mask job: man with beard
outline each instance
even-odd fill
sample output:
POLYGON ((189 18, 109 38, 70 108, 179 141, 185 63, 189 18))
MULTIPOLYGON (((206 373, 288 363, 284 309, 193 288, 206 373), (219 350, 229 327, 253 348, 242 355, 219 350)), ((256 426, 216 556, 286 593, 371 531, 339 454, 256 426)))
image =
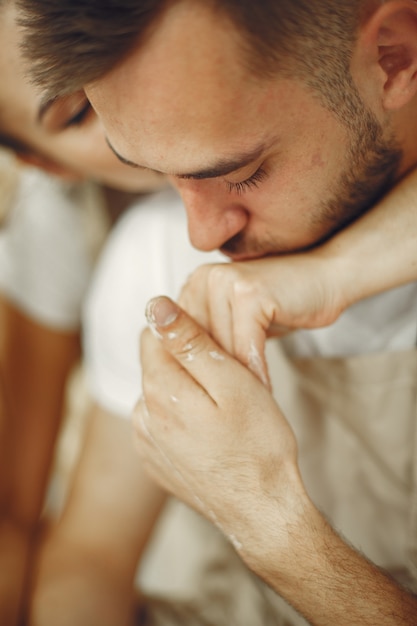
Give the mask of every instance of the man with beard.
MULTIPOLYGON (((417 4, 410 0, 360 0, 335 6, 330 0, 193 2, 189 0, 113 3, 25 0, 33 35, 28 40, 37 79, 49 88, 48 98, 83 87, 104 124, 110 146, 125 164, 167 173, 180 192, 187 210, 190 238, 195 246, 206 251, 218 248, 234 261, 254 261, 261 257, 305 250, 329 238, 361 215, 417 162, 417 120, 415 114, 417 83, 417 4)), ((151 471, 163 485, 216 523, 230 539, 245 562, 310 622, 322 626, 355 624, 416 625, 417 483, 415 463, 416 297, 414 284, 400 293, 392 291, 352 308, 327 330, 302 333, 270 346, 269 373, 283 414, 267 388, 171 301, 163 298, 150 303, 147 317, 159 336, 143 334, 144 397, 135 413, 141 451, 151 471)), ((363 258, 351 275, 353 281, 362 282, 363 258)), ((213 328, 222 323, 222 313, 214 311, 213 328)), ((248 365, 260 357, 255 351, 247 357, 248 365)))

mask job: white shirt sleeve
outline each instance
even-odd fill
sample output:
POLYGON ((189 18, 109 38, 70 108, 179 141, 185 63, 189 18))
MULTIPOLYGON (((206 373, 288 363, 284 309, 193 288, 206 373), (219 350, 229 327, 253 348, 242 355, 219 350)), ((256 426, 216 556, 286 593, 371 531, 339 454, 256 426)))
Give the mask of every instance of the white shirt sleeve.
POLYGON ((85 189, 83 185, 71 185, 65 184, 36 170, 22 171, 15 203, 0 234, 0 291, 27 314, 42 324, 65 330, 74 329, 80 325, 81 305, 92 270, 93 258, 85 228, 83 209, 85 189))
POLYGON ((193 249, 188 239, 185 211, 179 198, 173 190, 165 190, 138 202, 121 218, 109 237, 96 269, 84 311, 84 344, 87 375, 91 392, 98 403, 106 409, 118 415, 128 417, 141 392, 141 375, 139 359, 139 338, 141 330, 145 327, 145 307, 150 298, 163 294, 176 298, 188 275, 198 266, 204 263, 224 262, 226 258, 219 253, 204 253, 193 249))
POLYGON ((344 312, 335 323, 327 327, 310 330, 301 330, 287 335, 281 340, 289 355, 300 357, 314 357, 318 356, 330 358, 381 352, 389 352, 409 350, 415 348, 417 336, 417 282, 398 287, 361 301, 352 306, 344 312))

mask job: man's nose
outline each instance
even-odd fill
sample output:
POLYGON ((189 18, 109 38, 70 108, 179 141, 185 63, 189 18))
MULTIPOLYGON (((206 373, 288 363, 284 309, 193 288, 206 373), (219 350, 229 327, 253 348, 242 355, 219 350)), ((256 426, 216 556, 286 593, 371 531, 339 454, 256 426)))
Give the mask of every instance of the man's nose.
POLYGON ((226 242, 244 229, 249 219, 249 215, 244 206, 230 198, 227 189, 221 189, 221 181, 193 180, 184 180, 176 178, 173 182, 181 196, 187 212, 189 237, 194 247, 203 251, 209 251, 220 248, 226 242))

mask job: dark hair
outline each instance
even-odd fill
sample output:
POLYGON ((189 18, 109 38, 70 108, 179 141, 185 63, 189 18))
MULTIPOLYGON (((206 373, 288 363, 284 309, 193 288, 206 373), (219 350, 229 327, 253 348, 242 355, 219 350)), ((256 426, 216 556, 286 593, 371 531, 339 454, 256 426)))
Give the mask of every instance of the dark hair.
POLYGON ((22 13, 19 21, 26 31, 26 38, 23 46, 25 55, 30 64, 34 81, 46 89, 53 97, 72 93, 105 74, 125 55, 162 9, 167 0, 17 0, 18 9, 22 13))
MULTIPOLYGON (((363 8, 376 0, 350 0, 344 3, 331 0, 200 0, 228 19, 234 22, 243 36, 244 60, 253 72, 263 75, 280 70, 302 73, 311 86, 323 95, 333 109, 339 113, 341 88, 346 86, 352 49, 363 8)), ((72 92, 99 78, 117 64, 146 33, 148 28, 165 7, 174 0, 18 0, 19 8, 23 11, 21 21, 26 31, 25 52, 31 63, 34 80, 54 96, 72 92)))

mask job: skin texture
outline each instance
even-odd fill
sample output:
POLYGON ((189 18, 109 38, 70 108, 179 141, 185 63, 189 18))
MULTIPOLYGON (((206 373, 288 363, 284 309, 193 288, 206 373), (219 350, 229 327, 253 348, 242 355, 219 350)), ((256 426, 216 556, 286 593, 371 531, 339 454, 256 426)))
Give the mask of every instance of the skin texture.
POLYGON ((135 422, 143 461, 148 471, 168 490, 173 492, 216 524, 230 540, 248 565, 313 624, 328 626, 336 623, 345 626, 353 624, 415 625, 417 599, 399 587, 381 571, 352 549, 336 534, 310 500, 298 471, 296 439, 281 410, 261 382, 228 354, 190 317, 168 298, 160 297, 150 302, 147 312, 150 325, 157 332, 145 331, 142 337, 141 356, 144 367, 143 385, 144 395, 135 412, 135 422), (173 403, 171 397, 174 391, 179 402, 173 403), (212 358, 214 352, 224 358, 212 358))
MULTIPOLYGON (((325 237, 364 205, 368 206, 388 174, 383 168, 380 180, 373 180, 358 205, 350 206, 351 196, 357 185, 368 179, 368 166, 375 165, 374 152, 377 148, 371 138, 363 138, 363 110, 353 122, 354 131, 349 132, 339 119, 322 105, 315 94, 298 80, 279 77, 256 81, 242 66, 239 47, 228 23, 218 23, 215 16, 202 6, 192 7, 186 2, 177 2, 168 9, 144 46, 134 49, 124 62, 85 90, 102 120, 110 142, 119 155, 135 164, 168 173, 180 192, 187 210, 192 244, 203 250, 219 248, 235 261, 300 249, 313 245, 325 237), (229 173, 211 178, 210 170, 220 163, 251 152, 261 145, 265 147, 243 167, 233 168, 229 173)), ((373 77, 372 88, 363 94, 363 106, 371 106, 373 122, 381 127, 383 147, 392 154, 392 167, 397 164, 396 142, 392 137, 395 128, 402 136, 404 121, 386 108, 381 97, 384 87, 379 64, 369 64, 366 70, 373 77)), ((409 168, 416 161, 416 148, 410 144, 402 157, 398 174, 409 168)), ((415 119, 408 114, 409 132, 415 131, 415 119)), ((359 82, 365 69, 361 66, 359 82)))
POLYGON ((199 322, 223 348, 252 370, 261 381, 268 382, 268 369, 264 354, 266 338, 281 336, 298 328, 315 328, 327 326, 336 320, 348 307, 362 299, 414 280, 417 266, 415 251, 417 243, 416 204, 416 190, 417 174, 414 170, 374 208, 348 228, 340 232, 326 243, 307 252, 229 264, 204 265, 191 274, 181 292, 179 302, 183 308, 199 322), (393 209, 402 219, 392 221, 393 209), (251 354, 259 355, 259 360, 252 363, 251 354), (394 255, 387 254, 389 250, 396 250, 394 255))
MULTIPOLYGON (((181 12, 182 3, 175 3, 179 8, 148 46, 102 82, 89 86, 88 93, 102 116, 112 145, 124 158, 171 174, 188 207, 192 241, 203 250, 221 246, 236 260, 307 247, 326 236, 335 226, 334 214, 329 218, 328 211, 335 198, 346 200, 348 189, 339 189, 342 175, 359 176, 366 162, 346 157, 346 146, 356 155, 356 144, 340 121, 329 113, 301 83, 287 80, 271 84, 254 81, 237 66, 235 40, 222 32, 221 60, 207 30, 219 34, 219 24, 201 22, 201 14, 181 12), (258 159, 217 179, 188 179, 178 175, 209 167, 218 157, 227 158, 274 138, 258 159), (253 184, 244 183, 262 164, 269 175, 258 175, 253 184), (172 46, 182 40, 185 55, 172 54, 172 46), (148 89, 149 100, 140 93, 148 89), (249 98, 247 86, 253 87, 249 98)), ((309 554, 320 582, 324 571, 320 565, 321 541, 329 541, 342 559, 350 559, 358 589, 358 621, 365 623, 360 599, 375 607, 372 583, 375 569, 349 550, 329 528, 306 496, 296 468, 296 444, 286 421, 264 387, 249 372, 227 356, 216 343, 198 344, 208 336, 191 324, 185 336, 176 344, 163 342, 163 351, 153 336, 145 335, 143 351, 148 412, 142 406, 137 417, 143 454, 150 469, 164 485, 210 517, 234 540, 248 564, 306 613, 295 592, 288 564, 309 554), (202 468, 219 480, 213 468, 219 456, 212 457, 214 450, 222 450, 221 458, 239 459, 236 467, 231 463, 230 484, 194 481, 201 468, 186 454, 198 438, 202 468), (178 376, 181 393, 172 390, 180 405, 171 421, 172 397, 166 406, 160 387, 178 376), (226 420, 232 410, 226 396, 234 389, 233 399, 246 388, 240 420, 226 420), (259 497, 258 475, 285 505, 280 517, 263 489, 259 497), (207 439, 186 419, 194 417, 196 403, 202 405, 207 439), (249 452, 255 439, 258 449, 272 464, 265 469, 249 452), (259 532, 259 518, 247 515, 255 509, 271 522, 267 532, 259 532), (247 468, 239 502, 232 497, 243 466, 247 468), (289 524, 296 529, 297 544, 282 545, 289 524), (279 451, 270 449, 270 437, 277 432, 283 443, 279 451), (274 570, 275 549, 283 556, 284 571, 274 570), (177 361, 182 364, 184 355, 191 355, 184 370, 178 370, 177 361), (205 371, 199 371, 199 355, 204 357, 205 371), (258 428, 258 412, 264 415, 263 428, 258 428), (211 422, 223 424, 221 429, 212 428, 211 422), (278 469, 276 481, 270 468, 278 469), (312 520, 307 530, 302 521, 312 520), (285 530, 274 534, 271 527, 285 530), (229 446, 237 440, 240 448, 229 446)), ((64 535, 53 532, 41 558, 34 603, 34 622, 51 610, 51 623, 56 624, 55 607, 68 605, 77 589, 78 573, 66 578, 68 562, 60 557, 54 540, 64 535), (49 601, 58 586, 57 604, 49 601)), ((323 615, 316 586, 305 584, 303 591, 313 621, 319 614, 323 624, 342 624, 347 614, 338 596, 342 615, 323 615)), ((363 95, 380 124, 390 117, 378 98, 375 66, 363 95)), ((78 516, 74 514, 64 523, 67 555, 75 563, 74 545, 86 545, 79 538, 78 516)), ((102 597, 107 584, 93 575, 84 615, 87 624, 91 624, 88 602, 102 597)), ((405 611, 410 600, 387 583, 382 576, 383 596, 404 600, 405 611)), ((112 457, 111 443, 118 439, 94 438, 90 442, 112 457)), ((399 172, 405 171, 414 164, 413 147, 406 148, 399 172)), ((122 617, 117 601, 130 597, 125 588, 105 617, 122 617)), ((262 333, 275 315, 269 304, 277 300, 274 292, 266 306, 266 321, 261 319, 262 333)), ((103 541, 96 543, 98 562, 105 552, 108 537, 103 535, 103 541)), ((394 151, 391 128, 382 139, 394 151)), ((83 607, 81 601, 73 623, 80 624, 83 607)), ((88 119, 92 130, 100 127, 93 113, 88 119)), ((367 615, 368 623, 394 623, 381 619, 367 615)), ((104 145, 102 137, 94 139, 93 131, 91 146, 104 145)), ((410 137, 416 125, 412 118, 407 126, 410 137)), ((329 566, 325 572, 331 582, 335 570, 329 566)), ((138 487, 129 483, 131 492, 138 493, 138 487)), ((142 173, 134 168, 129 175, 142 173)))
MULTIPOLYGON (((379 131, 383 148, 393 157, 388 171, 380 169, 357 204, 367 206, 390 174, 400 177, 417 164, 416 135, 417 16, 415 3, 392 0, 375 8, 361 27, 351 60, 351 73, 364 108, 352 117, 349 131, 300 80, 279 77, 256 81, 241 65, 235 30, 218 22, 208 8, 184 1, 170 4, 143 46, 132 50, 124 62, 85 89, 104 123, 111 145, 124 160, 169 174, 181 193, 187 209, 191 241, 204 251, 219 247, 236 261, 306 248, 322 240, 344 222, 355 185, 369 179, 369 167, 380 152, 372 137, 359 137, 366 107, 379 131), (250 160, 236 167, 236 155, 250 152, 250 160), (253 149, 261 143, 264 148, 254 156, 253 149)), ((250 566, 312 622, 321 626, 353 624, 415 625, 417 601, 342 541, 310 502, 298 472, 295 440, 289 426, 265 387, 222 350, 201 327, 164 297, 150 304, 147 317, 160 338, 145 332, 142 343, 144 397, 136 412, 136 426, 144 463, 161 484, 218 524, 250 566), (217 352, 223 359, 210 357, 217 352)))

